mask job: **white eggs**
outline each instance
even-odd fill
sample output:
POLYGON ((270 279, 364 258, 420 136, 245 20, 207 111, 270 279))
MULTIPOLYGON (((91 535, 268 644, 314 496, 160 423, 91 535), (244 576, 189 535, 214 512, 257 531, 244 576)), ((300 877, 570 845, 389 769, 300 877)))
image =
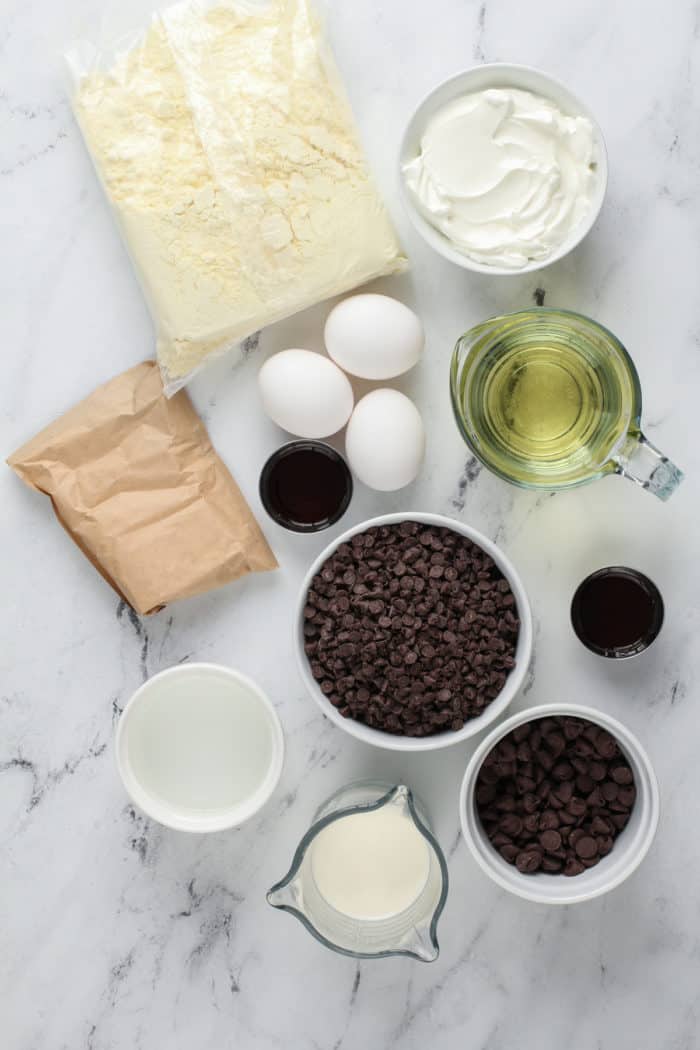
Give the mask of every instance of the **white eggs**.
POLYGON ((417 476, 424 456, 425 446, 425 434, 421 416, 412 401, 399 391, 385 388, 370 392, 359 401, 349 421, 346 433, 346 454, 352 470, 363 483, 376 490, 391 491, 399 489, 411 483, 417 476))
POLYGON ((354 397, 351 385, 345 374, 330 360, 313 352, 301 349, 288 349, 272 356, 263 365, 257 377, 264 410, 273 421, 293 435, 310 439, 324 438, 338 432, 347 422, 353 409, 354 397))
POLYGON ((401 375, 416 364, 424 347, 424 332, 419 318, 404 304, 390 297, 378 294, 361 294, 347 298, 334 307, 326 321, 324 336, 328 354, 340 367, 352 375, 371 380, 385 380, 401 375))

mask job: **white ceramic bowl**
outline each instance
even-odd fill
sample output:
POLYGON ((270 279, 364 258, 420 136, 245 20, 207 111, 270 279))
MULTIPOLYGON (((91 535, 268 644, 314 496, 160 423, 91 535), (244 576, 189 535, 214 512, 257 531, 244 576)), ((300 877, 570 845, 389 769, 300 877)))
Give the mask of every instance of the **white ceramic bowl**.
POLYGON ((523 585, 512 563, 490 540, 474 529, 446 516, 427 513, 407 511, 380 516, 363 522, 348 530, 327 547, 313 563, 304 580, 300 592, 295 623, 295 646, 300 673, 307 689, 325 715, 347 733, 368 744, 394 751, 432 751, 456 744, 476 735, 501 716, 520 688, 531 660, 533 637, 530 607, 523 585), (371 527, 401 523, 411 521, 447 528, 473 541, 490 555, 507 580, 515 598, 520 621, 520 631, 515 655, 516 665, 509 675, 501 692, 478 717, 470 720, 459 730, 451 730, 420 738, 397 735, 373 728, 353 719, 342 716, 323 694, 312 674, 304 649, 303 612, 307 594, 314 576, 338 546, 371 527))
POLYGON ((210 832, 236 827, 253 817, 269 799, 279 780, 284 758, 284 739, 279 719, 269 699, 252 680, 232 669, 208 663, 182 664, 154 675, 136 691, 122 713, 116 733, 117 764, 125 789, 134 803, 150 817, 169 828, 193 832, 210 832))
POLYGON ((460 819, 463 833, 470 851, 481 868, 501 887, 527 900, 550 904, 571 904, 593 899, 617 887, 634 872, 649 850, 656 831, 659 815, 659 795, 657 782, 650 760, 637 738, 621 723, 599 710, 580 705, 563 703, 540 705, 521 712, 505 720, 482 741, 469 762, 460 791, 460 819), (515 727, 533 719, 562 715, 574 716, 591 721, 609 731, 616 739, 634 774, 637 795, 628 825, 615 841, 613 850, 594 867, 576 876, 569 876, 540 873, 525 875, 504 860, 488 840, 477 815, 474 795, 478 774, 484 758, 495 745, 515 727))
POLYGON ((553 77, 532 67, 503 63, 492 63, 473 67, 446 80, 430 92, 419 105, 408 124, 401 143, 399 155, 399 176, 400 194, 406 211, 413 225, 427 243, 443 256, 465 269, 490 275, 515 276, 539 270, 559 260, 576 247, 593 226, 601 209, 607 188, 608 172, 607 152, 602 132, 595 118, 585 105, 563 84, 553 77), (582 221, 547 258, 535 260, 518 269, 487 265, 471 259, 452 244, 450 240, 428 222, 416 207, 406 186, 403 174, 404 165, 419 154, 421 140, 427 125, 437 111, 456 98, 465 94, 497 87, 509 87, 527 90, 553 101, 566 115, 587 117, 593 125, 597 176, 596 189, 589 209, 582 221))

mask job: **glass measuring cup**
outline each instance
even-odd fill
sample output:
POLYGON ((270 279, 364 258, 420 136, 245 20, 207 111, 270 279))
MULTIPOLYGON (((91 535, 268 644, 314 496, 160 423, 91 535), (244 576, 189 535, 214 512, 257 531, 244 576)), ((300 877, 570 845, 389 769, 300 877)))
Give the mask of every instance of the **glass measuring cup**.
POLYGON ((325 946, 339 953, 358 958, 381 958, 396 955, 405 955, 427 962, 434 961, 439 955, 436 927, 447 896, 448 880, 447 867, 442 851, 430 830, 421 808, 406 785, 392 786, 382 782, 364 781, 346 786, 329 798, 318 810, 313 823, 300 842, 287 875, 267 892, 267 899, 270 904, 297 917, 311 934, 325 946), (389 806, 396 815, 407 821, 425 841, 429 858, 424 881, 415 899, 391 915, 372 919, 357 917, 338 910, 321 893, 313 864, 313 847, 322 831, 335 822, 356 814, 377 812, 389 806))
POLYGON ((671 496, 684 474, 644 436, 640 428, 641 392, 637 371, 626 349, 610 331, 590 319, 573 312, 540 308, 492 318, 472 328, 458 340, 452 357, 450 381, 453 408, 460 433, 479 460, 501 478, 525 488, 563 489, 578 486, 611 473, 626 476, 664 501, 671 496))

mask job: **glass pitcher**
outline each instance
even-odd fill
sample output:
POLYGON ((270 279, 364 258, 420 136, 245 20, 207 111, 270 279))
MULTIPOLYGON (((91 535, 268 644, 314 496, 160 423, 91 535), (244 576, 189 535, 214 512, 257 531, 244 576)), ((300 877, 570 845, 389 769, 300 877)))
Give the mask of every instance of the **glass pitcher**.
POLYGON ((327 800, 316 813, 313 823, 300 842, 287 875, 267 892, 267 900, 271 905, 295 915, 315 938, 332 950, 355 958, 380 958, 403 954, 427 962, 434 961, 439 955, 436 927, 447 897, 448 875, 444 856, 428 825, 422 809, 406 785, 392 786, 381 782, 363 781, 344 787, 327 800), (425 875, 414 899, 390 915, 368 919, 345 913, 330 903, 319 889, 319 881, 313 865, 314 847, 320 834, 333 823, 358 814, 367 814, 381 810, 391 806, 395 813, 407 821, 426 842, 428 856, 425 875))
POLYGON ((622 474, 665 501, 682 481, 683 473, 644 436, 640 428, 641 392, 637 371, 626 349, 612 333, 594 321, 573 312, 542 308, 496 317, 474 327, 459 339, 453 354, 450 380, 453 409, 461 434, 476 457, 499 477, 525 488, 563 489, 577 486, 609 474, 622 474))

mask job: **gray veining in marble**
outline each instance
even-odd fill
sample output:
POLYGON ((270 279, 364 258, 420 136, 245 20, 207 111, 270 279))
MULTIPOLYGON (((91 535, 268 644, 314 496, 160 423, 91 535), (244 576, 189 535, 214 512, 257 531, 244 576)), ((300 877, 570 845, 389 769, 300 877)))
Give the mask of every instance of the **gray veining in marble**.
MULTIPOLYGON (((0 657, 0 1009, 2 1050, 365 1050, 456 1050, 692 1050, 700 1045, 700 840, 696 832, 700 775, 697 758, 700 604, 698 600, 700 454, 693 434, 700 388, 700 309, 698 305, 700 9, 694 0, 531 0, 431 0, 326 0, 329 30, 372 162, 412 259, 411 274, 379 285, 412 303, 424 319, 429 340, 424 360, 400 386, 415 397, 428 423, 426 468, 413 488, 387 497, 359 489, 344 526, 379 512, 413 508, 444 512, 486 531, 515 559, 531 595, 537 628, 536 664, 517 706, 564 697, 598 705, 626 722, 647 745, 661 782, 662 817, 657 841, 642 868, 620 889, 591 904, 556 910, 526 904, 498 890, 476 868, 458 834, 457 791, 471 745, 434 755, 402 756, 365 748, 325 721, 303 690, 294 668, 290 619, 301 576, 328 537, 292 537, 265 523, 282 569, 139 620, 115 597, 55 523, 46 500, 0 470, 3 603, 0 657), (535 64, 564 79, 598 114, 610 151, 610 193, 597 227, 575 255, 539 274, 496 281, 463 273, 426 249, 399 212, 393 170, 402 125, 433 83, 473 63, 500 59, 535 64), (535 302, 579 309, 608 324, 630 348, 642 376, 649 436, 685 468, 688 481, 667 506, 617 478, 566 495, 540 496, 505 486, 468 457, 450 417, 446 367, 456 336, 477 319, 535 302), (440 928, 441 958, 431 966, 401 960, 359 964, 326 952, 291 919, 267 907, 263 892, 286 871, 294 847, 320 801, 348 779, 375 774, 407 781, 425 799, 450 862, 451 890, 440 928), (236 831, 202 838, 169 832, 148 821, 127 802, 112 758, 115 723, 130 694, 149 674, 183 660, 230 663, 256 678, 273 699, 285 727, 288 755, 279 789, 258 820, 236 831), (651 651, 623 667, 601 662, 578 646, 568 625, 568 604, 575 585, 589 569, 618 560, 648 571, 667 598, 667 626, 651 651)), ((74 35, 95 26, 105 5, 95 0, 0 0, 1 447, 5 455, 100 382, 152 353, 149 317, 72 118, 59 53, 74 35)), ((262 461, 283 437, 258 411, 254 379, 262 358, 283 346, 320 345, 322 307, 247 340, 244 363, 220 362, 194 382, 191 393, 220 451, 262 520, 255 484, 262 461)))

